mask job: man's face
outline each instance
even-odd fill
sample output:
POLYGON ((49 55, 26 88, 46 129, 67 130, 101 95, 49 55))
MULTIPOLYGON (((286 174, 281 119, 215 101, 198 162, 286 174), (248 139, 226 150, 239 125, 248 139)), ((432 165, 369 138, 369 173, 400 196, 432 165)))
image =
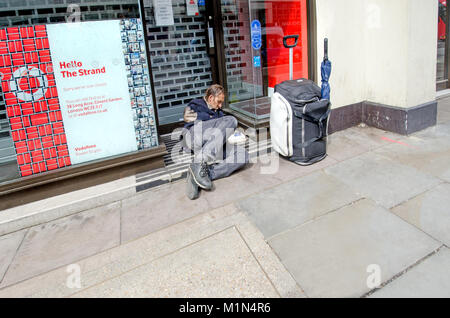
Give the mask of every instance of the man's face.
POLYGON ((213 109, 218 110, 216 109, 221 109, 223 105, 224 99, 225 101, 225 95, 223 94, 221 94, 215 97, 213 96, 209 96, 208 101, 208 102, 213 109))

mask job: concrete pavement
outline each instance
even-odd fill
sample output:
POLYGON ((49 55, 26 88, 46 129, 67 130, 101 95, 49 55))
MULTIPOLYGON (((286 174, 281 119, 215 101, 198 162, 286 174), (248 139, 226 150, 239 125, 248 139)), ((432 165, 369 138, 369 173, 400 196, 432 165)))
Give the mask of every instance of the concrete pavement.
POLYGON ((118 198, 115 202, 8 233, 0 237, 0 297, 400 297, 450 297, 450 252, 449 247, 450 209, 447 202, 450 197, 450 98, 439 100, 437 126, 410 136, 401 136, 368 127, 356 127, 331 135, 329 142, 329 157, 313 166, 303 168, 281 159, 276 174, 261 174, 268 167, 261 161, 226 179, 216 181, 214 192, 202 192, 199 200, 189 202, 184 195, 184 180, 140 193, 118 198))

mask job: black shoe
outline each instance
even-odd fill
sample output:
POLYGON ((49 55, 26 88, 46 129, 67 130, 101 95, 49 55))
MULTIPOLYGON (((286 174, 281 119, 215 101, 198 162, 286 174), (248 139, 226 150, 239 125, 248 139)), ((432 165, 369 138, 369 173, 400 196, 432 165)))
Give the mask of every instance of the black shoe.
POLYGON ((208 165, 204 162, 200 163, 192 163, 189 168, 189 172, 190 171, 195 182, 198 186, 206 190, 211 190, 212 188, 212 183, 211 179, 209 175, 209 170, 208 165))
POLYGON ((199 189, 197 184, 194 180, 190 171, 188 171, 187 174, 186 193, 187 197, 191 200, 194 200, 198 198, 199 196, 199 189))

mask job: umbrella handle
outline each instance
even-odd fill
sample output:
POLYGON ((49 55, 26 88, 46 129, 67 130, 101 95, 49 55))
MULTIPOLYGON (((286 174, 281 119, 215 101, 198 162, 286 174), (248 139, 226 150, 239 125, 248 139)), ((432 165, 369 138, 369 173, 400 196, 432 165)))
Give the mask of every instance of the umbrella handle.
POLYGON ((324 60, 328 60, 328 38, 325 38, 324 41, 324 60))

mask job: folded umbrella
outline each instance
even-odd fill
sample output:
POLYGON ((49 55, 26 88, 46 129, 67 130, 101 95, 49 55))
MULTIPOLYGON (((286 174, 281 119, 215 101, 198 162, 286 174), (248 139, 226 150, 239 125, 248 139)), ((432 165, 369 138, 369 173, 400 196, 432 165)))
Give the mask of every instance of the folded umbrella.
POLYGON ((322 99, 325 99, 330 100, 330 89, 329 80, 331 75, 332 67, 331 61, 328 60, 328 41, 327 37, 324 41, 324 59, 321 66, 322 82, 322 90, 321 88, 322 95, 322 99))

